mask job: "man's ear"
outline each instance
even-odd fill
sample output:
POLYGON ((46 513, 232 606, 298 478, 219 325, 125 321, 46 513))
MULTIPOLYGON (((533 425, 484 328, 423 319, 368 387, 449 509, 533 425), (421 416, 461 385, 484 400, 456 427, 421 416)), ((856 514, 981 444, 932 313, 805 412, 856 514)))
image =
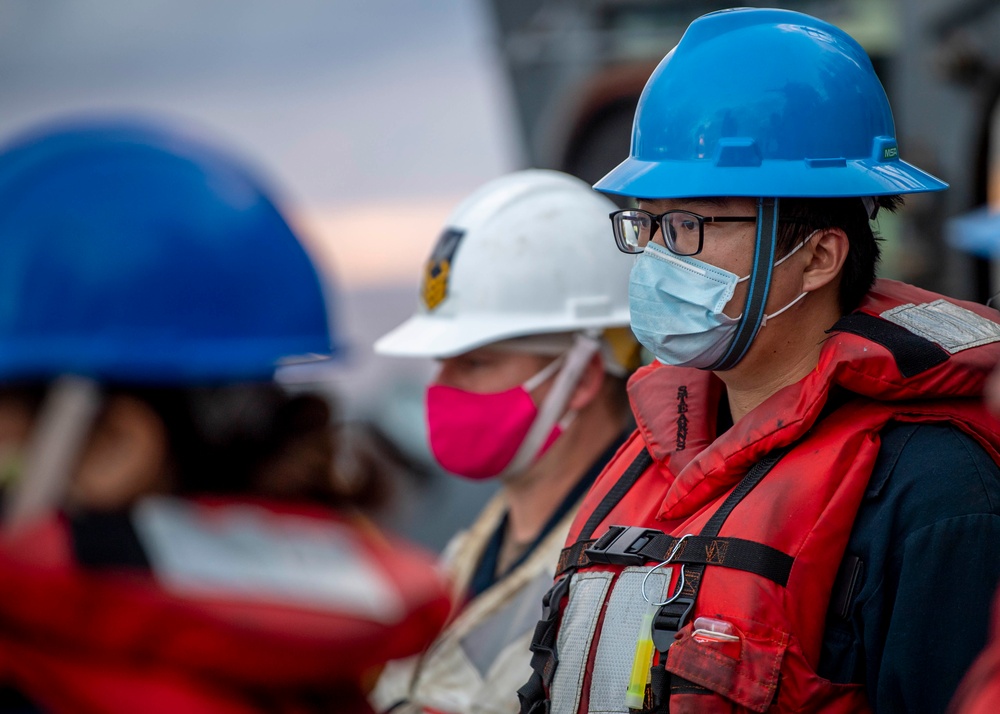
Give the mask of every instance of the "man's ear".
POLYGON ((594 400, 600 392, 605 378, 605 373, 602 355, 598 352, 592 356, 575 388, 567 405, 570 410, 582 410, 594 400))
POLYGON ((108 510, 126 508, 143 495, 169 490, 168 461, 169 449, 166 429, 160 417, 143 401, 129 396, 117 395, 109 398, 85 448, 71 485, 69 494, 71 504, 89 509, 108 510))
POLYGON ((849 249, 849 240, 845 232, 839 228, 827 228, 819 231, 810 242, 812 246, 810 259, 803 273, 803 291, 812 292, 835 282, 840 274, 847 257, 849 249))

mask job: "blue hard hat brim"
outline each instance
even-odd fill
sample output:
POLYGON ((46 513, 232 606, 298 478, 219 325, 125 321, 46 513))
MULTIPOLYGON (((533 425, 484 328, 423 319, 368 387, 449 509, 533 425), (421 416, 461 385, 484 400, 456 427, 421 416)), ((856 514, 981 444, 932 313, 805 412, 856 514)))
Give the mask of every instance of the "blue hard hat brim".
POLYGON ((344 350, 342 345, 305 337, 299 340, 284 339, 271 342, 264 340, 232 340, 225 344, 220 340, 205 341, 168 339, 133 340, 126 348, 120 342, 79 339, 52 339, 12 340, 0 346, 0 382, 47 381, 59 374, 71 374, 111 383, 144 385, 197 384, 205 385, 246 381, 272 381, 276 371, 291 363, 329 361, 342 357, 344 350), (274 354, 286 351, 293 345, 298 356, 275 363, 274 354), (189 358, 179 359, 178 352, 189 358))
POLYGON ((826 160, 825 165, 815 162, 769 160, 755 166, 720 167, 713 160, 693 161, 644 161, 629 157, 594 185, 595 189, 607 194, 638 198, 657 199, 719 196, 823 198, 876 196, 938 191, 948 188, 947 183, 901 160, 879 162, 868 159, 858 160, 826 160))

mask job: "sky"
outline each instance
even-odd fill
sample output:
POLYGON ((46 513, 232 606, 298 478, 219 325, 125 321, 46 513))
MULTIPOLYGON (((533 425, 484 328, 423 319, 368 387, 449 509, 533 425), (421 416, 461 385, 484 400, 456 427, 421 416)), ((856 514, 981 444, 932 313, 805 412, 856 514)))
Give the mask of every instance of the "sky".
POLYGON ((6 138, 38 121, 68 113, 149 112, 190 122, 244 155, 271 175, 293 217, 315 238, 324 263, 334 269, 344 289, 413 282, 451 206, 479 184, 520 164, 506 80, 498 63, 489 8, 476 0, 284 0, 280 3, 251 0, 145 0, 141 3, 100 0, 78 3, 50 0, 0 0, 0 137, 6 138))

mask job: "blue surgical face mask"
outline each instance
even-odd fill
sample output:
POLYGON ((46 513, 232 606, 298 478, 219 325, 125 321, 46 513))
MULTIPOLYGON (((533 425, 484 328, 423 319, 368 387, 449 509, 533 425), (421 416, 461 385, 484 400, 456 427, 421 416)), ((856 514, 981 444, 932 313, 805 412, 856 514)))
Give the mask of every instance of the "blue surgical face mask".
MULTIPOLYGON (((749 279, 687 256, 677 256, 658 244, 650 242, 638 257, 631 271, 629 293, 632 330, 639 342, 661 362, 674 366, 706 368, 718 361, 729 345, 739 322, 739 317, 729 317, 722 312, 732 297, 738 284, 749 279)), ((802 293, 786 306, 764 317, 762 326, 805 297, 806 293, 802 293)), ((789 253, 773 264, 775 268, 789 258, 812 238, 814 231, 789 253)))

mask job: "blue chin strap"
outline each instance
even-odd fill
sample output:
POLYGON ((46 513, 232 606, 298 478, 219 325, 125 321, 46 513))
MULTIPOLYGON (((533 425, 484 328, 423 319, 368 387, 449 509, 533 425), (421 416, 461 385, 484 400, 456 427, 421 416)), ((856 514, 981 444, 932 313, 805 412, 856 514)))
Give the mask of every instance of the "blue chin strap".
POLYGON ((779 202, 778 198, 759 198, 757 202, 757 229, 753 264, 750 276, 746 303, 733 338, 726 351, 716 362, 706 369, 713 371, 729 370, 740 362, 750 347, 761 326, 763 320, 770 287, 776 249, 779 202))

